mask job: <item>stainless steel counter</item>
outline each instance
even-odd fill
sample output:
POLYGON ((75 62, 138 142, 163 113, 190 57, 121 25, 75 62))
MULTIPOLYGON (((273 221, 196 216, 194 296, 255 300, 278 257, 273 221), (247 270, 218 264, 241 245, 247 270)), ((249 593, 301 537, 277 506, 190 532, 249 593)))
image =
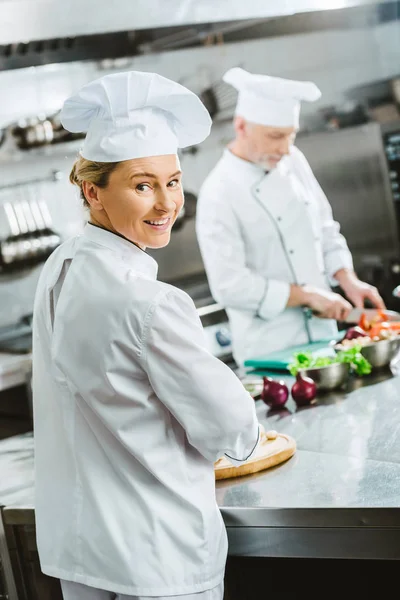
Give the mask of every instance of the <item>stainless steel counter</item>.
MULTIPOLYGON (((273 412, 257 400, 257 415, 266 428, 289 434, 296 439, 298 450, 288 462, 260 474, 217 483, 217 497, 228 531, 231 555, 263 557, 378 558, 400 559, 400 378, 387 371, 376 376, 352 381, 345 392, 321 397, 315 406, 297 410, 291 399, 283 411, 273 412)), ((0 442, 0 504, 33 506, 33 435, 25 434, 0 442)))
POLYGON ((257 409, 259 418, 266 428, 289 434, 296 439, 298 451, 289 461, 271 470, 248 477, 217 483, 217 499, 227 525, 232 555, 250 556, 400 559, 400 378, 387 371, 370 378, 353 380, 346 391, 321 397, 316 406, 297 410, 292 400, 283 410, 274 413, 259 400, 257 409))

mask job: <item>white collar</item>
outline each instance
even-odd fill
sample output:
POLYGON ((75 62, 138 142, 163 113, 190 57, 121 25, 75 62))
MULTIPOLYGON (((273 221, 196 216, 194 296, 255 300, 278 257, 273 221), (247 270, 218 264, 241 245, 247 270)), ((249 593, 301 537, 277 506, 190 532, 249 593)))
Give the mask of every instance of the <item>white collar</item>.
POLYGON ((153 279, 157 279, 158 266, 157 262, 149 255, 131 242, 117 234, 97 226, 87 223, 83 232, 84 237, 99 245, 106 247, 116 253, 129 263, 133 269, 149 278, 153 279))
POLYGON ((241 158, 230 151, 229 148, 225 148, 223 156, 224 162, 233 170, 232 172, 238 174, 241 178, 245 174, 252 179, 252 183, 259 181, 267 175, 271 175, 274 173, 282 175, 286 175, 289 171, 287 157, 282 158, 282 159, 275 168, 268 173, 261 166, 241 158))

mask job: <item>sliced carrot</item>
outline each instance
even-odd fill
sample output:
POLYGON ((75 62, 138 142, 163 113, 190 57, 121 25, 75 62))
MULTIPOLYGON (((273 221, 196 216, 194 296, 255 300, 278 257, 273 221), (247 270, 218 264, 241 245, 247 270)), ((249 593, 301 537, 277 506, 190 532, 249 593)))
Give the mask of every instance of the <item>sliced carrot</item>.
POLYGON ((368 335, 372 338, 379 335, 382 330, 393 331, 400 331, 400 322, 395 322, 385 321, 387 322, 378 323, 372 326, 368 331, 368 335))
POLYGON ((365 331, 368 331, 370 327, 370 324, 366 316, 366 313, 362 313, 359 321, 358 326, 365 331))
POLYGON ((389 321, 388 320, 388 315, 382 310, 378 310, 375 316, 371 321, 371 324, 376 324, 389 321))
POLYGON ((382 323, 378 323, 372 326, 370 330, 368 332, 369 337, 373 338, 379 335, 382 330, 387 330, 389 329, 389 325, 386 321, 382 323))

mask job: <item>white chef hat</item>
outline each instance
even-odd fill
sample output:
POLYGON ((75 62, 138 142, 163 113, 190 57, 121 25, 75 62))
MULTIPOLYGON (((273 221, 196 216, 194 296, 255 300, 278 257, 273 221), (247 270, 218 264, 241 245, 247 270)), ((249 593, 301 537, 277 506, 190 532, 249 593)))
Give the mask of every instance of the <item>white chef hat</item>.
POLYGON ((223 80, 237 89, 239 94, 235 113, 252 122, 263 125, 279 127, 299 127, 300 102, 304 100, 312 102, 320 98, 321 93, 318 87, 312 82, 290 80, 263 75, 252 74, 239 67, 235 67, 228 70, 224 75, 223 80))
POLYGON ((179 84, 154 73, 132 71, 107 75, 91 82, 65 101, 61 113, 61 123, 66 130, 74 133, 87 132, 80 155, 89 160, 103 162, 116 162, 136 158, 177 153, 178 148, 195 145, 203 141, 209 134, 211 126, 211 118, 206 108, 195 94, 179 84))

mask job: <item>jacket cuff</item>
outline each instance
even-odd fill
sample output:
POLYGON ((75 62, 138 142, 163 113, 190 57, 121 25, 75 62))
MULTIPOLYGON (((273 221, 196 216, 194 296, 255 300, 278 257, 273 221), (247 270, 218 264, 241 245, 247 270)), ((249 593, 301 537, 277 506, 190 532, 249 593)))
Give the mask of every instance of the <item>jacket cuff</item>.
POLYGON ((333 275, 342 269, 346 269, 353 270, 354 268, 352 259, 350 253, 346 252, 337 252, 330 256, 325 257, 325 262, 326 274, 328 278, 329 282, 331 286, 336 287, 339 285, 337 280, 336 280, 333 275))
POLYGON ((245 456, 240 458, 231 456, 231 455, 225 453, 225 457, 235 466, 239 466, 252 458, 261 440, 261 435, 264 430, 263 426, 260 424, 256 424, 256 428, 254 432, 254 435, 253 439, 257 439, 255 443, 248 451, 245 456))

